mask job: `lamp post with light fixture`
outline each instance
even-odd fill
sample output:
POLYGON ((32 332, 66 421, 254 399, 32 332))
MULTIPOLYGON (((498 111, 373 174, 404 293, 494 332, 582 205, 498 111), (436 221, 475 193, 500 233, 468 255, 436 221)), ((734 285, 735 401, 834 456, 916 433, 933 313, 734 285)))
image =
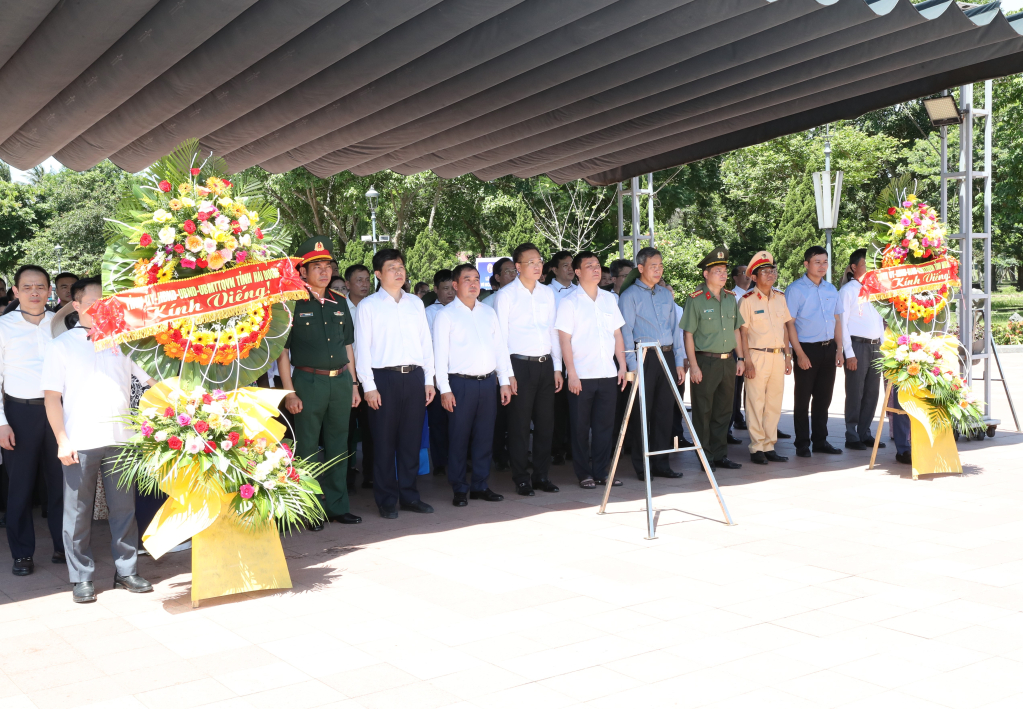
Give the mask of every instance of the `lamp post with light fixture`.
POLYGON ((372 234, 362 235, 361 240, 364 242, 372 243, 374 256, 376 255, 378 244, 389 243, 391 237, 386 234, 377 235, 376 224, 376 210, 378 202, 379 194, 375 189, 372 184, 369 189, 365 194, 371 214, 372 234))

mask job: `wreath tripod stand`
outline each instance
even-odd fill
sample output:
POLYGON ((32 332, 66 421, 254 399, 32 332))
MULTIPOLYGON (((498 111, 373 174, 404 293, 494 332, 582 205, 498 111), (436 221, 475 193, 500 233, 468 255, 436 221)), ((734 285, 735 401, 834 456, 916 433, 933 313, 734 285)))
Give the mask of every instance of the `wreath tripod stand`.
POLYGON ((698 436, 678 390, 674 384, 676 377, 666 361, 658 342, 640 342, 635 345, 638 364, 611 464, 609 476, 604 495, 598 514, 604 514, 608 502, 631 414, 638 395, 640 402, 641 437, 643 453, 644 476, 646 485, 647 539, 656 539, 652 495, 652 479, 650 465, 650 457, 658 455, 667 455, 678 452, 696 451, 712 488, 716 495, 726 522, 730 527, 734 524, 698 436), (648 349, 655 352, 671 385, 671 389, 693 442, 692 446, 679 448, 677 435, 672 448, 658 451, 650 451, 645 388, 644 364, 648 349))

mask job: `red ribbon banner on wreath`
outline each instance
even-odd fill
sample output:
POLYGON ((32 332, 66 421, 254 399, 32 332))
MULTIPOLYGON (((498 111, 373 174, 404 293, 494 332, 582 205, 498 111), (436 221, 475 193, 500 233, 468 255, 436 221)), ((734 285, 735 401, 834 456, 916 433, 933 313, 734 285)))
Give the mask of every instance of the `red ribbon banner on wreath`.
POLYGON ((308 299, 309 295, 304 282, 296 271, 297 259, 282 258, 277 260, 256 262, 201 276, 125 290, 96 302, 88 311, 95 321, 90 335, 98 350, 153 335, 173 322, 185 319, 204 322, 226 318, 243 311, 255 303, 269 304, 290 300, 308 299))
POLYGON ((922 291, 937 290, 944 284, 950 288, 960 286, 958 275, 959 264, 957 260, 947 255, 924 264, 904 264, 887 267, 868 272, 864 277, 859 295, 859 302, 882 300, 889 300, 897 296, 908 296, 922 291))

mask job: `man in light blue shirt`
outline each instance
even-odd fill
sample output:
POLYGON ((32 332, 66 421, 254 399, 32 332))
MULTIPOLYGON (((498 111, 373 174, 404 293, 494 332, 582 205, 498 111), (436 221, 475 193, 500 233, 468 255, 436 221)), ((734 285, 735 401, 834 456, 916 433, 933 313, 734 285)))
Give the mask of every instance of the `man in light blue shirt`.
MULTIPOLYGON (((629 371, 636 371, 638 364, 635 350, 635 342, 655 341, 659 343, 667 361, 675 364, 676 382, 666 382, 663 369, 654 352, 648 352, 644 364, 644 373, 649 429, 650 450, 664 450, 672 447, 671 438, 673 411, 677 406, 670 387, 682 382, 685 376, 685 353, 683 335, 676 312, 676 304, 670 291, 659 284, 664 271, 661 253, 656 248, 646 247, 638 252, 636 260, 639 275, 631 284, 623 287, 618 304, 625 322, 621 329, 626 351, 626 363, 629 371)), ((638 478, 645 479, 638 416, 633 416, 635 433, 631 446, 633 466, 638 478)), ((683 474, 671 471, 667 455, 650 458, 651 471, 654 476, 676 478, 683 474)))
POLYGON ((804 256, 805 275, 788 286, 785 292, 786 303, 794 320, 798 341, 792 343, 798 365, 793 371, 795 384, 794 404, 795 443, 798 457, 811 457, 811 443, 814 452, 835 453, 843 452, 827 441, 828 410, 831 402, 837 369, 844 365, 843 349, 836 343, 841 341, 841 322, 838 317, 843 312, 837 289, 825 279, 828 266, 827 250, 817 245, 806 250, 804 256))

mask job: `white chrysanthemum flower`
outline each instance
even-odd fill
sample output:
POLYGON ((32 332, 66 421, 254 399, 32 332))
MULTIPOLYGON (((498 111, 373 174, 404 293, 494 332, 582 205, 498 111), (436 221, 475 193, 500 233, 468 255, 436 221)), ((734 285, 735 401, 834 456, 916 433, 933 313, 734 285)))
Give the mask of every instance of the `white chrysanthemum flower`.
POLYGON ((168 212, 162 208, 155 211, 153 215, 153 220, 162 223, 164 223, 172 220, 173 216, 168 212))
POLYGON ((158 234, 161 243, 167 245, 174 244, 176 232, 174 228, 169 226, 161 229, 158 234))

